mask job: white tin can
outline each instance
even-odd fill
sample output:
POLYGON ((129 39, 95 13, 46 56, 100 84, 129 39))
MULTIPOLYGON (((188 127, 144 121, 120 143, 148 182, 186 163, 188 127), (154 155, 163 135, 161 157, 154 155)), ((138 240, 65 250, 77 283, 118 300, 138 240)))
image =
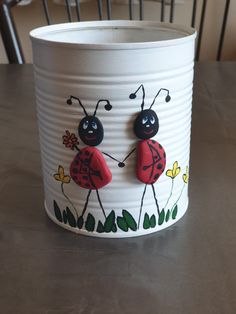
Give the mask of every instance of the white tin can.
POLYGON ((194 29, 172 24, 142 21, 99 21, 62 24, 43 27, 33 30, 30 34, 33 45, 33 53, 39 129, 45 196, 45 208, 50 218, 59 225, 74 232, 98 237, 126 237, 143 235, 158 231, 171 225, 181 218, 187 209, 188 199, 189 158, 194 54, 194 44, 196 33, 194 29))

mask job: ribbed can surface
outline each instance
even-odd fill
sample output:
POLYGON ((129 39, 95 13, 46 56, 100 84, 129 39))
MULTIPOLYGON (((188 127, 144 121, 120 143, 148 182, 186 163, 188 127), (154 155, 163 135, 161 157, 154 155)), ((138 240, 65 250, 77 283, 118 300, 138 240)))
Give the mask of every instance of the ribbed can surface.
POLYGON ((45 207, 50 218, 63 227, 75 232, 93 236, 108 237, 127 237, 151 233, 170 226, 183 216, 188 207, 188 180, 192 95, 194 44, 195 34, 194 30, 176 26, 151 22, 115 21, 104 22, 85 22, 57 25, 41 28, 32 32, 36 95, 45 197, 45 207), (113 176, 111 180, 106 176, 107 167, 113 176), (105 133, 100 134, 100 122, 105 133), (100 144, 96 136, 101 137, 100 144))

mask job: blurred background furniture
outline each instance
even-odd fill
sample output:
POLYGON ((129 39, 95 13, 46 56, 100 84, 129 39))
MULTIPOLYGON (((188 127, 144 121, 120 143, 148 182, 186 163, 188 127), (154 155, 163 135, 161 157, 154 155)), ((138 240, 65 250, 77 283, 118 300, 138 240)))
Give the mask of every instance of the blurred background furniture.
MULTIPOLYGON (((28 34, 30 30, 36 27, 48 24, 86 20, 108 19, 138 19, 167 21, 166 22, 190 25, 198 30, 198 35, 196 49, 196 60, 234 60, 236 57, 236 44, 233 40, 236 36, 234 32, 235 27, 231 25, 234 21, 227 23, 230 11, 236 11, 236 3, 230 2, 230 0, 155 0, 151 1, 141 0, 0 0, 0 26, 2 38, 2 44, 6 53, 5 62, 22 64, 26 62, 32 62, 31 49, 28 34), (225 45, 225 37, 230 31, 230 35, 227 41, 227 45, 225 45), (226 56, 222 57, 223 52, 227 51, 226 56), (226 25, 230 29, 226 34, 226 25)), ((0 56, 0 63, 5 58, 0 56)))

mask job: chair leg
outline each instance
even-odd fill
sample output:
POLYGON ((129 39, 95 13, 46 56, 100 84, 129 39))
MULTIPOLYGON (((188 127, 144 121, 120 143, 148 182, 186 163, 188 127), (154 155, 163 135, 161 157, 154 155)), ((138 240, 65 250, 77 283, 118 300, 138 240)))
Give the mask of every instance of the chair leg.
POLYGON ((197 41, 196 54, 195 60, 198 61, 199 61, 201 47, 202 37, 204 25, 205 19, 205 15, 207 4, 207 0, 203 0, 201 14, 199 30, 198 39, 197 41))
POLYGON ((9 63, 14 64, 21 64, 25 63, 23 54, 18 36, 12 15, 10 10, 10 6, 9 1, 5 3, 2 0, 0 3, 0 28, 3 42, 9 62, 9 63))
POLYGON ((226 0, 224 13, 222 26, 221 31, 219 43, 218 48, 216 60, 219 61, 221 60, 222 49, 223 47, 225 33, 227 21, 229 10, 230 4, 230 0, 226 0))

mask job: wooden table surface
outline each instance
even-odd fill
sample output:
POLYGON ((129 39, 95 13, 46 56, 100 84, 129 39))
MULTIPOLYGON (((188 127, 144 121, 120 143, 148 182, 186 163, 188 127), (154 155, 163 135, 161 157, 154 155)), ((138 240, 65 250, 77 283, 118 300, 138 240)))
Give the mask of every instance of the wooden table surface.
POLYGON ((180 221, 170 228, 155 234, 138 238, 113 240, 92 238, 77 235, 60 228, 48 219, 43 208, 43 191, 35 110, 35 103, 33 83, 33 70, 31 65, 0 65, 0 72, 0 220, 0 313, 35 314, 75 314, 79 313, 104 314, 117 313, 140 314, 236 314, 236 308, 236 67, 236 63, 201 63, 196 65, 194 89, 193 118, 191 153, 190 203, 188 212, 180 221))

